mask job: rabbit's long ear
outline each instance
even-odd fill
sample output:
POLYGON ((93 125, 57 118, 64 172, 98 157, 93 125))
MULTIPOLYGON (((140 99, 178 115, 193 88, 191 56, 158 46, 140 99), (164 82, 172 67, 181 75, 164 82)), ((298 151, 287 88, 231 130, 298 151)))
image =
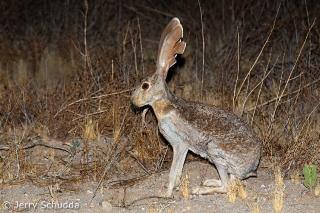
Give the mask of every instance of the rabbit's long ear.
POLYGON ((177 54, 183 54, 183 53, 185 49, 186 43, 181 41, 181 38, 183 38, 183 28, 178 18, 173 18, 164 30, 161 37, 160 41, 159 48, 157 63, 157 70, 164 80, 166 79, 167 73, 169 68, 176 63, 176 62, 175 58, 177 54))

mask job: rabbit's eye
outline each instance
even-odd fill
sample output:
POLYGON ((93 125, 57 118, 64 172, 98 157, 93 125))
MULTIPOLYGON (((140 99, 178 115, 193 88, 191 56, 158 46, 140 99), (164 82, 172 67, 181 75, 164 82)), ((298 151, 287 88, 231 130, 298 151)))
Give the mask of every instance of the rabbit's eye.
POLYGON ((142 89, 145 90, 149 88, 149 84, 147 83, 143 83, 142 85, 142 89))

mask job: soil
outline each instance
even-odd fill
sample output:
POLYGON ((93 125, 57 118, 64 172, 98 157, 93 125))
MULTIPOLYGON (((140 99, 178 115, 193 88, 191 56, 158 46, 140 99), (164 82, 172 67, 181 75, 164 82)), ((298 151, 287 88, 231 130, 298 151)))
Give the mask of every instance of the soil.
MULTIPOLYGON (((0 192, 1 212, 78 212, 82 213, 93 212, 97 213, 102 212, 123 212, 127 213, 142 212, 201 212, 205 213, 220 212, 252 212, 252 206, 259 203, 261 212, 275 212, 272 204, 274 184, 275 184, 273 171, 269 168, 259 168, 257 178, 250 178, 243 181, 245 185, 248 196, 244 201, 238 197, 232 205, 228 200, 228 195, 224 194, 202 195, 190 195, 185 199, 178 188, 173 193, 173 197, 169 199, 159 197, 165 193, 168 180, 168 175, 169 171, 164 171, 160 173, 146 178, 138 183, 136 183, 129 187, 123 188, 104 189, 103 192, 98 190, 94 198, 94 193, 97 186, 97 182, 88 182, 80 184, 80 190, 67 190, 61 189, 57 186, 53 187, 53 196, 57 196, 58 206, 50 194, 47 186, 25 185, 14 186, 2 184, 0 192)), ((285 187, 284 202, 282 212, 292 213, 297 212, 320 213, 320 197, 317 197, 301 184, 294 184, 291 179, 284 178, 284 183, 285 187)), ((190 188, 200 185, 206 179, 218 178, 218 173, 211 164, 195 161, 185 163, 182 178, 188 173, 190 177, 190 188)))

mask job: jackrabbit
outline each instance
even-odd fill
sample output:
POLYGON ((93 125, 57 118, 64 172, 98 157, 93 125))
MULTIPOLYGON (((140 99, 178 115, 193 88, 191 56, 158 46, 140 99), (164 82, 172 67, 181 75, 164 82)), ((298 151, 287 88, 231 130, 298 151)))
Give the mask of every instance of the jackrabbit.
POLYGON ((175 58, 177 54, 183 54, 186 43, 180 40, 183 36, 183 29, 178 18, 173 18, 164 30, 161 37, 159 47, 156 71, 153 75, 144 80, 141 85, 136 88, 131 97, 132 102, 136 107, 151 106, 156 116, 160 132, 173 147, 173 159, 169 177, 169 184, 165 196, 171 197, 175 183, 178 185, 186 155, 189 150, 207 159, 216 166, 221 180, 208 180, 204 181, 203 185, 194 189, 192 193, 199 194, 226 193, 228 185, 228 174, 230 174, 230 179, 236 177, 240 179, 244 179, 251 176, 255 176, 260 158, 260 154, 261 142, 251 127, 241 118, 231 112, 217 107, 195 102, 188 101, 176 96, 169 91, 166 83, 166 79, 169 68, 176 63, 175 58))

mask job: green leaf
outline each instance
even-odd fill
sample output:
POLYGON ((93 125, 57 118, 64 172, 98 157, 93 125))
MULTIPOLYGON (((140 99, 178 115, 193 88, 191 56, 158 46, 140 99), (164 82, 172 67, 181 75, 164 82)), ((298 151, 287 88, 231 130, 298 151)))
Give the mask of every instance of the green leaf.
POLYGON ((311 189, 316 186, 317 180, 316 167, 313 165, 310 166, 310 167, 306 164, 303 169, 304 180, 303 183, 305 186, 306 187, 311 189))

